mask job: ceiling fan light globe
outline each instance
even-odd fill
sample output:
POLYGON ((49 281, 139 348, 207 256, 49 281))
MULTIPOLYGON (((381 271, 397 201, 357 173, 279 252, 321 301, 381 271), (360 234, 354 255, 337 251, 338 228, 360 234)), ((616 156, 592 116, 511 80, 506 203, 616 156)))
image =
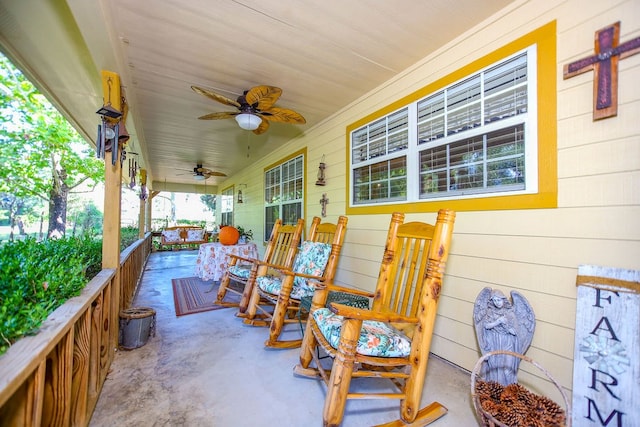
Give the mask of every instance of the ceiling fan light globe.
POLYGON ((199 174, 195 174, 197 175, 194 175, 194 180, 198 181, 202 181, 206 179, 204 175, 199 174))
POLYGON ((240 127, 245 130, 254 130, 258 128, 263 120, 258 116, 253 114, 245 113, 236 115, 235 119, 240 127))

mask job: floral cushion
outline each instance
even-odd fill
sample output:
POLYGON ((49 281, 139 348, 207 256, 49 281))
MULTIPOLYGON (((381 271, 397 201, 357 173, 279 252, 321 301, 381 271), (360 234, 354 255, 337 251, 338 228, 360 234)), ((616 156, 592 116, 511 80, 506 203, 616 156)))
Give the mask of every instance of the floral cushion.
POLYGON ((180 233, 179 230, 164 230, 163 232, 162 230, 162 235, 164 238, 165 242, 177 242, 181 241, 180 233))
POLYGON ((232 265, 234 266, 229 266, 228 271, 231 275, 241 278, 246 279, 248 279, 250 275, 251 270, 251 266, 249 265, 232 265))
MULTIPOLYGON (((306 241, 303 242, 294 262, 292 269, 295 272, 319 277, 323 276, 325 268, 329 258, 332 249, 331 245, 324 243, 306 241)), ((308 284, 308 279, 301 277, 295 277, 294 282, 294 287, 298 286, 307 290, 313 293, 314 287, 308 284)))
MULTIPOLYGON (((306 241, 303 242, 294 262, 293 268, 293 272, 322 277, 331 252, 331 245, 324 243, 306 241)), ((276 275, 259 276, 256 280, 258 287, 265 292, 275 295, 278 295, 282 286, 281 277, 276 275)), ((313 295, 314 289, 313 285, 309 284, 307 279, 300 277, 295 277, 293 287, 290 296, 291 298, 299 300, 303 297, 313 295)))
MULTIPOLYGON (((362 327, 356 350, 358 354, 377 357, 405 357, 409 355, 411 344, 410 340, 401 332, 390 325, 379 321, 370 321, 364 320, 362 327)), ((327 308, 322 308, 314 311, 313 316, 320 330, 331 346, 337 349, 339 344, 342 323, 344 318, 332 312, 327 308)))
POLYGON ((187 235, 186 240, 187 242, 194 241, 202 241, 204 237, 204 230, 200 229, 189 229, 191 230, 187 230, 187 235))
MULTIPOLYGON (((256 278, 256 283, 259 288, 265 292, 274 295, 279 295, 282 285, 281 276, 273 275, 266 275, 264 276, 260 276, 256 278)), ((296 286, 295 281, 293 287, 290 297, 291 299, 300 300, 304 297, 313 295, 313 288, 309 293, 308 289, 296 286)))

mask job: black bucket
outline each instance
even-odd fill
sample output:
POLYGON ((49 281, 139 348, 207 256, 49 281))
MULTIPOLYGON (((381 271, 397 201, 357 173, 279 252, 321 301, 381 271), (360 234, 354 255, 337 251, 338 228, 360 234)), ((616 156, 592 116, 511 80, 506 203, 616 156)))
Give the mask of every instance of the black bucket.
POLYGON ((125 350, 131 350, 143 346, 148 340, 151 334, 155 336, 156 314, 154 309, 146 307, 124 309, 120 312, 119 347, 125 350))

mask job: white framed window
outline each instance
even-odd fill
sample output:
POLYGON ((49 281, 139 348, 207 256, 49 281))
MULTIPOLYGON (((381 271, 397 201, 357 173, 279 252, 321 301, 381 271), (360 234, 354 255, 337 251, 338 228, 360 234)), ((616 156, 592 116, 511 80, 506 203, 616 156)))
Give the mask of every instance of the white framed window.
POLYGON ((455 82, 385 116, 352 131, 350 137, 351 163, 350 206, 367 206, 448 199, 461 199, 502 195, 531 194, 538 192, 537 109, 537 57, 536 46, 532 45, 455 82))
POLYGON ((265 233, 264 240, 267 241, 277 219, 282 219, 284 224, 296 224, 299 218, 303 218, 304 194, 304 154, 299 154, 292 158, 284 161, 266 170, 264 175, 265 183, 264 189, 265 201, 265 233))
POLYGON ((234 198, 234 187, 232 186, 225 189, 221 191, 221 200, 220 204, 221 208, 221 225, 226 225, 233 226, 234 224, 233 216, 234 198))

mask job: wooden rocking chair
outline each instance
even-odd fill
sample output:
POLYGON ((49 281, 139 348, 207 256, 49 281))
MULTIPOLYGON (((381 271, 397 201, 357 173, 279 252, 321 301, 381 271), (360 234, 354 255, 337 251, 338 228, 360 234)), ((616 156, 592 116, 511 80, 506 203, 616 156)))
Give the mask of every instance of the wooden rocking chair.
POLYGON ((274 225, 263 257, 263 263, 256 259, 251 259, 231 254, 228 267, 221 281, 215 304, 228 307, 238 307, 240 315, 246 311, 253 289, 256 277, 267 273, 267 264, 279 266, 283 268, 291 268, 297 252, 304 226, 304 219, 299 219, 296 225, 282 225, 282 219, 277 219, 274 225), (241 296, 240 302, 224 302, 227 292, 241 296), (242 292, 229 286, 232 281, 244 285, 242 292))
POLYGON ((340 216, 336 224, 320 222, 320 218, 314 217, 307 240, 302 243, 292 267, 287 269, 269 264, 263 264, 269 267, 272 274, 268 274, 257 277, 246 314, 245 323, 254 326, 265 326, 270 325, 270 335, 264 346, 275 348, 290 348, 299 347, 302 339, 288 340, 281 340, 280 336, 286 324, 299 322, 294 315, 298 313, 301 299, 306 296, 311 297, 314 291, 314 286, 308 282, 312 280, 319 282, 332 281, 336 271, 340 252, 343 244, 348 217, 340 216), (267 304, 260 302, 265 300, 267 304))
POLYGON ((338 426, 342 421, 347 398, 400 399, 400 419, 383 426, 401 426, 408 422, 411 426, 424 426, 445 414, 448 410, 436 401, 419 411, 426 372, 433 329, 445 265, 448 256, 455 215, 451 210, 439 210, 435 226, 419 222, 404 223, 404 213, 393 213, 375 292, 369 293, 339 286, 330 283, 318 284, 313 298, 300 355, 300 364, 294 368, 294 374, 307 377, 324 379, 328 387, 323 412, 324 426, 338 426), (399 393, 370 393, 350 392, 351 378, 388 378, 399 388, 399 393), (368 310, 335 303, 325 306, 329 291, 347 292, 373 298, 372 310, 368 310), (319 345, 334 360, 330 370, 321 365, 317 351, 319 345), (313 359, 315 367, 310 367, 313 359))

